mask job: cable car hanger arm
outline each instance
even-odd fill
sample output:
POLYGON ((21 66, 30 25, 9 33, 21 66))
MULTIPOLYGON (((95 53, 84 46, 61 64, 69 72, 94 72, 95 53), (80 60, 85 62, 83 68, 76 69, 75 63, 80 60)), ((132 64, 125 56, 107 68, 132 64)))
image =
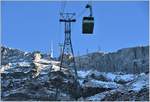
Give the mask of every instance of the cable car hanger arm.
POLYGON ((92 17, 92 7, 89 3, 88 5, 87 3, 86 8, 89 8, 90 12, 90 17, 92 17))

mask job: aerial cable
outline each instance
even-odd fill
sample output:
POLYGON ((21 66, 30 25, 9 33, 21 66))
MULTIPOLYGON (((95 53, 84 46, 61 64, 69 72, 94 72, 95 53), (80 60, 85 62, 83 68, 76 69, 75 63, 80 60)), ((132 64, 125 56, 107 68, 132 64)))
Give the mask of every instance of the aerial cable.
MULTIPOLYGON (((75 17, 78 18, 84 14, 87 9, 88 8, 85 8, 75 17)), ((88 1, 87 4, 88 5, 92 6, 92 0, 90 1, 88 1)), ((92 13, 93 13, 93 12, 92 11, 92 13)))
MULTIPOLYGON (((59 22, 59 29, 58 34, 59 32, 59 39, 58 44, 59 46, 62 42, 63 38, 62 35, 63 37, 62 33, 62 29, 61 22, 59 22)), ((64 18, 62 14, 65 6, 64 7, 65 3, 64 1, 61 1, 59 13, 59 17, 60 15, 63 19, 64 18)))
POLYGON ((60 12, 63 12, 64 4, 64 2, 62 0, 61 3, 60 12))
POLYGON ((67 3, 67 1, 64 1, 64 7, 63 11, 64 13, 67 3))
POLYGON ((60 13, 64 13, 67 1, 62 1, 61 6, 60 13))
MULTIPOLYGON (((63 13, 64 13, 67 1, 61 1, 61 5, 59 13, 61 13, 59 15, 63 18, 64 18, 63 13)), ((59 22, 59 32, 61 35, 61 28, 62 30, 61 26, 61 22, 59 22)), ((61 38, 60 40, 62 40, 61 38)))
POLYGON ((85 8, 75 17, 78 18, 84 14, 86 10, 86 8, 85 8))
MULTIPOLYGON (((65 19, 64 18, 63 13, 64 13, 67 1, 61 1, 61 3, 59 13, 61 14, 59 14, 61 18, 65 19)), ((59 43, 61 43, 63 39, 62 36, 61 30, 62 30, 61 22, 59 22, 59 43)))

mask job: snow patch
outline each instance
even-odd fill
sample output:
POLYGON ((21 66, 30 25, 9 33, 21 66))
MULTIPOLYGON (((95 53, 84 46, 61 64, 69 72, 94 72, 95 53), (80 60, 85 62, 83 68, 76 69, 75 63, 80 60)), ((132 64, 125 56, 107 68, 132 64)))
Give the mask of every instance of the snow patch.
POLYGON ((31 66, 30 65, 30 63, 28 62, 21 62, 17 63, 19 66, 24 67, 26 66, 27 67, 31 66))
POLYGON ((106 73, 105 76, 108 80, 114 81, 117 75, 112 73, 106 73))
POLYGON ((139 81, 133 84, 132 85, 133 89, 132 90, 136 91, 140 91, 143 87, 144 85, 145 87, 145 81, 139 81))
POLYGON ((100 93, 98 94, 97 94, 93 96, 86 98, 86 100, 93 101, 98 101, 102 100, 105 96, 105 94, 104 93, 100 93))
POLYGON ((37 62, 42 63, 49 64, 51 62, 49 60, 43 59, 39 59, 39 61, 37 62))
POLYGON ((113 79, 117 82, 121 81, 125 83, 130 82, 134 80, 136 76, 131 74, 128 74, 124 75, 119 75, 115 77, 117 78, 113 79))
POLYGON ((136 78, 134 82, 131 83, 131 89, 129 90, 132 90, 136 92, 138 92, 145 87, 149 87, 149 76, 144 74, 141 74, 137 77, 139 78, 136 78))
POLYGON ((77 71, 79 77, 82 78, 86 78, 86 76, 92 71, 90 70, 88 71, 77 71))

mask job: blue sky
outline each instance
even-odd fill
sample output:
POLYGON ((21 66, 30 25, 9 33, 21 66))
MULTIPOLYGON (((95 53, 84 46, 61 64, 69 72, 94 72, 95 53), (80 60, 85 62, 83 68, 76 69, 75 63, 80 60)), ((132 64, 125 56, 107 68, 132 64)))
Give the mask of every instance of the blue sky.
MULTIPOLYGON (((72 38, 73 48, 76 56, 78 51, 80 54, 85 54, 87 48, 91 52, 97 51, 99 46, 102 51, 112 52, 117 50, 123 48, 142 45, 148 45, 149 41, 148 36, 149 32, 148 31, 149 27, 148 26, 148 20, 149 16, 148 12, 148 2, 144 1, 145 2, 139 1, 133 2, 129 1, 123 2, 108 2, 96 1, 92 2, 93 8, 93 15, 95 18, 94 32, 93 35, 82 35, 82 17, 88 16, 88 10, 81 16, 76 18, 76 22, 72 24, 72 38)), ((4 1, 6 2, 2 2, 2 44, 9 47, 16 48, 20 49, 24 51, 31 51, 38 50, 44 52, 48 52, 50 48, 50 42, 53 41, 54 47, 54 56, 58 56, 59 52, 58 43, 63 42, 64 36, 64 29, 63 22, 61 25, 59 22, 59 14, 62 4, 62 2, 55 1, 43 2, 42 1, 38 2, 31 1, 21 2, 17 1, 9 2, 4 1)), ((65 12, 75 12, 77 16, 84 8, 87 2, 75 1, 77 2, 66 2, 65 12)))

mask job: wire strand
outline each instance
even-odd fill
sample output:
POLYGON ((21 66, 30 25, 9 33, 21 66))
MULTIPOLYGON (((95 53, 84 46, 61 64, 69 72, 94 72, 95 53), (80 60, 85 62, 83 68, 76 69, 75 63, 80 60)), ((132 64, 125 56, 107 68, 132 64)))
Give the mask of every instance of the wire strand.
POLYGON ((67 1, 62 1, 62 5, 60 11, 62 13, 64 13, 67 1))
POLYGON ((85 7, 76 17, 77 18, 81 17, 84 13, 85 13, 86 9, 85 7))
MULTIPOLYGON (((84 14, 87 9, 85 8, 75 17, 78 18, 84 14)), ((92 0, 91 0, 86 3, 92 6, 92 0)))

